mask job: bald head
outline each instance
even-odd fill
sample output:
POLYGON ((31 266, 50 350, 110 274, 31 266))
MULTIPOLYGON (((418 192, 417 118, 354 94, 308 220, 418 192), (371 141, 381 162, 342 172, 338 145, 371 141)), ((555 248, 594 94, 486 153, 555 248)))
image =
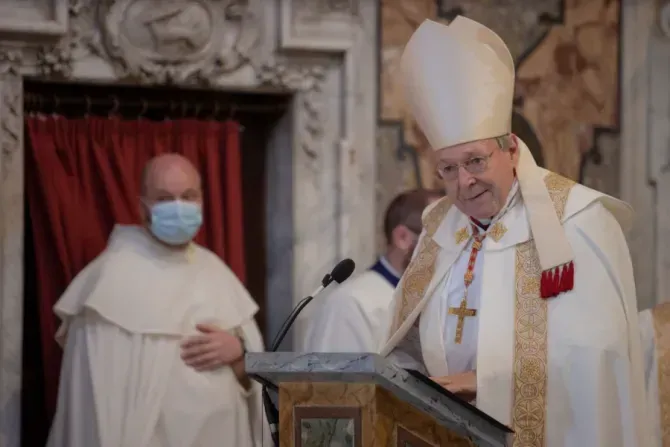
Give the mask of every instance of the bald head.
POLYGON ((158 201, 179 199, 186 200, 194 200, 195 197, 200 198, 201 194, 201 179, 197 170, 189 160, 178 154, 164 154, 153 158, 148 162, 143 171, 141 181, 141 196, 150 201, 158 201))

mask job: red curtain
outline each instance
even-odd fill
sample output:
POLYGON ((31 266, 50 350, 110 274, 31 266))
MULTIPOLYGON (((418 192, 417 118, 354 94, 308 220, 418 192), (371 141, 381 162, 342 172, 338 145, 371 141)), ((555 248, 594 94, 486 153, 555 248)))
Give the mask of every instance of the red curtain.
POLYGON ((53 116, 26 118, 30 150, 26 162, 28 167, 26 188, 34 241, 44 377, 46 413, 50 421, 54 413, 60 368, 61 351, 53 338, 59 323, 53 312, 53 306, 73 278, 104 249, 108 236, 116 223, 139 223, 139 206, 140 180, 142 169, 149 159, 161 153, 178 153, 188 158, 201 171, 204 194, 204 224, 195 241, 212 250, 223 259, 244 283, 245 278, 240 141, 239 124, 233 121, 220 122, 212 121, 180 120, 156 122, 143 120, 127 120, 92 117, 75 119, 53 116))

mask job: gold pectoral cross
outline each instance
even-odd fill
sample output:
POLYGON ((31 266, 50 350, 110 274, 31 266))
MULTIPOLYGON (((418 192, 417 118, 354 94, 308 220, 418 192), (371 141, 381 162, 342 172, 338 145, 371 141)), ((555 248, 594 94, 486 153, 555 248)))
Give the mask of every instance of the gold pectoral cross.
POLYGON ((468 264, 464 277, 465 292, 463 298, 459 307, 450 307, 448 310, 448 314, 458 316, 458 320, 455 337, 455 344, 461 344, 465 317, 475 317, 477 310, 467 308, 467 299, 469 287, 472 283, 474 279, 474 271, 476 258, 478 253, 482 248, 483 241, 486 236, 486 232, 482 234, 477 226, 473 224, 472 229, 474 238, 468 264))
POLYGON ((475 309, 471 309, 467 308, 467 300, 463 299, 459 307, 451 307, 447 310, 449 314, 458 316, 458 320, 455 337, 455 343, 460 344, 462 340, 462 336, 465 318, 466 317, 474 317, 478 311, 475 309))

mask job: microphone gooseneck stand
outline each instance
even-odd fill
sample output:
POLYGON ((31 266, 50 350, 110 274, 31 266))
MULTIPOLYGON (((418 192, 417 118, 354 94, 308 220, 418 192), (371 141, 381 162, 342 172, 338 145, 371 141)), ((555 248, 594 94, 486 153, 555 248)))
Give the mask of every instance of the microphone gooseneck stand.
MULTIPOLYGON (((353 260, 347 258, 339 262, 330 273, 325 275, 321 282, 321 285, 311 295, 306 297, 301 300, 289 315, 275 337, 271 345, 269 352, 276 352, 282 342, 288 333, 295 320, 300 313, 313 299, 316 296, 333 282, 341 283, 351 276, 355 268, 355 264, 353 260)), ((274 446, 279 446, 279 433, 278 429, 279 415, 278 410, 272 401, 269 394, 267 385, 262 385, 262 398, 264 410, 270 429, 274 446)))

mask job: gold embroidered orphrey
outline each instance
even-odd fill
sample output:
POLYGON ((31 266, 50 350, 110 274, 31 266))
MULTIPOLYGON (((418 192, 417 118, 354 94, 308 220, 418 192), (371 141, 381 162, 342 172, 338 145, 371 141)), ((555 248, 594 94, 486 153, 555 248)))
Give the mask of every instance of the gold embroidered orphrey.
POLYGON ((455 242, 458 246, 459 245, 469 239, 469 233, 467 227, 463 227, 456 232, 455 237, 455 242))
MULTIPOLYGON (((533 239, 517 246, 515 263, 516 277, 515 327, 514 370, 513 374, 514 390, 514 401, 512 411, 512 427, 515 432, 513 447, 543 447, 545 443, 545 436, 547 393, 547 348, 548 320, 547 301, 540 296, 540 283, 542 271, 533 239)), ((575 182, 550 172, 545 178, 545 183, 559 220, 562 220, 569 194, 575 182)))
POLYGON ((660 421, 661 439, 661 445, 664 447, 670 447, 670 303, 664 303, 653 308, 652 312, 652 316, 654 328, 655 346, 655 352, 657 360, 658 400, 660 421))
MULTIPOLYGON (((512 419, 515 436, 513 447, 543 447, 545 443, 547 356, 547 308, 546 301, 540 297, 541 268, 533 240, 517 245, 516 254, 515 351, 513 380, 514 390, 514 402, 512 408, 512 419)), ((401 295, 395 306, 389 338, 394 335, 421 301, 434 273, 436 259, 439 252, 439 246, 432 238, 452 204, 444 197, 424 218, 425 233, 417 254, 408 267, 401 284, 401 295)), ((544 181, 558 217, 562 219, 569 194, 575 182, 554 173, 550 173, 545 176, 544 181)))
POLYGON ((499 242, 500 240, 504 235, 507 231, 507 229, 503 223, 501 222, 497 222, 488 230, 487 234, 496 242, 499 242))

